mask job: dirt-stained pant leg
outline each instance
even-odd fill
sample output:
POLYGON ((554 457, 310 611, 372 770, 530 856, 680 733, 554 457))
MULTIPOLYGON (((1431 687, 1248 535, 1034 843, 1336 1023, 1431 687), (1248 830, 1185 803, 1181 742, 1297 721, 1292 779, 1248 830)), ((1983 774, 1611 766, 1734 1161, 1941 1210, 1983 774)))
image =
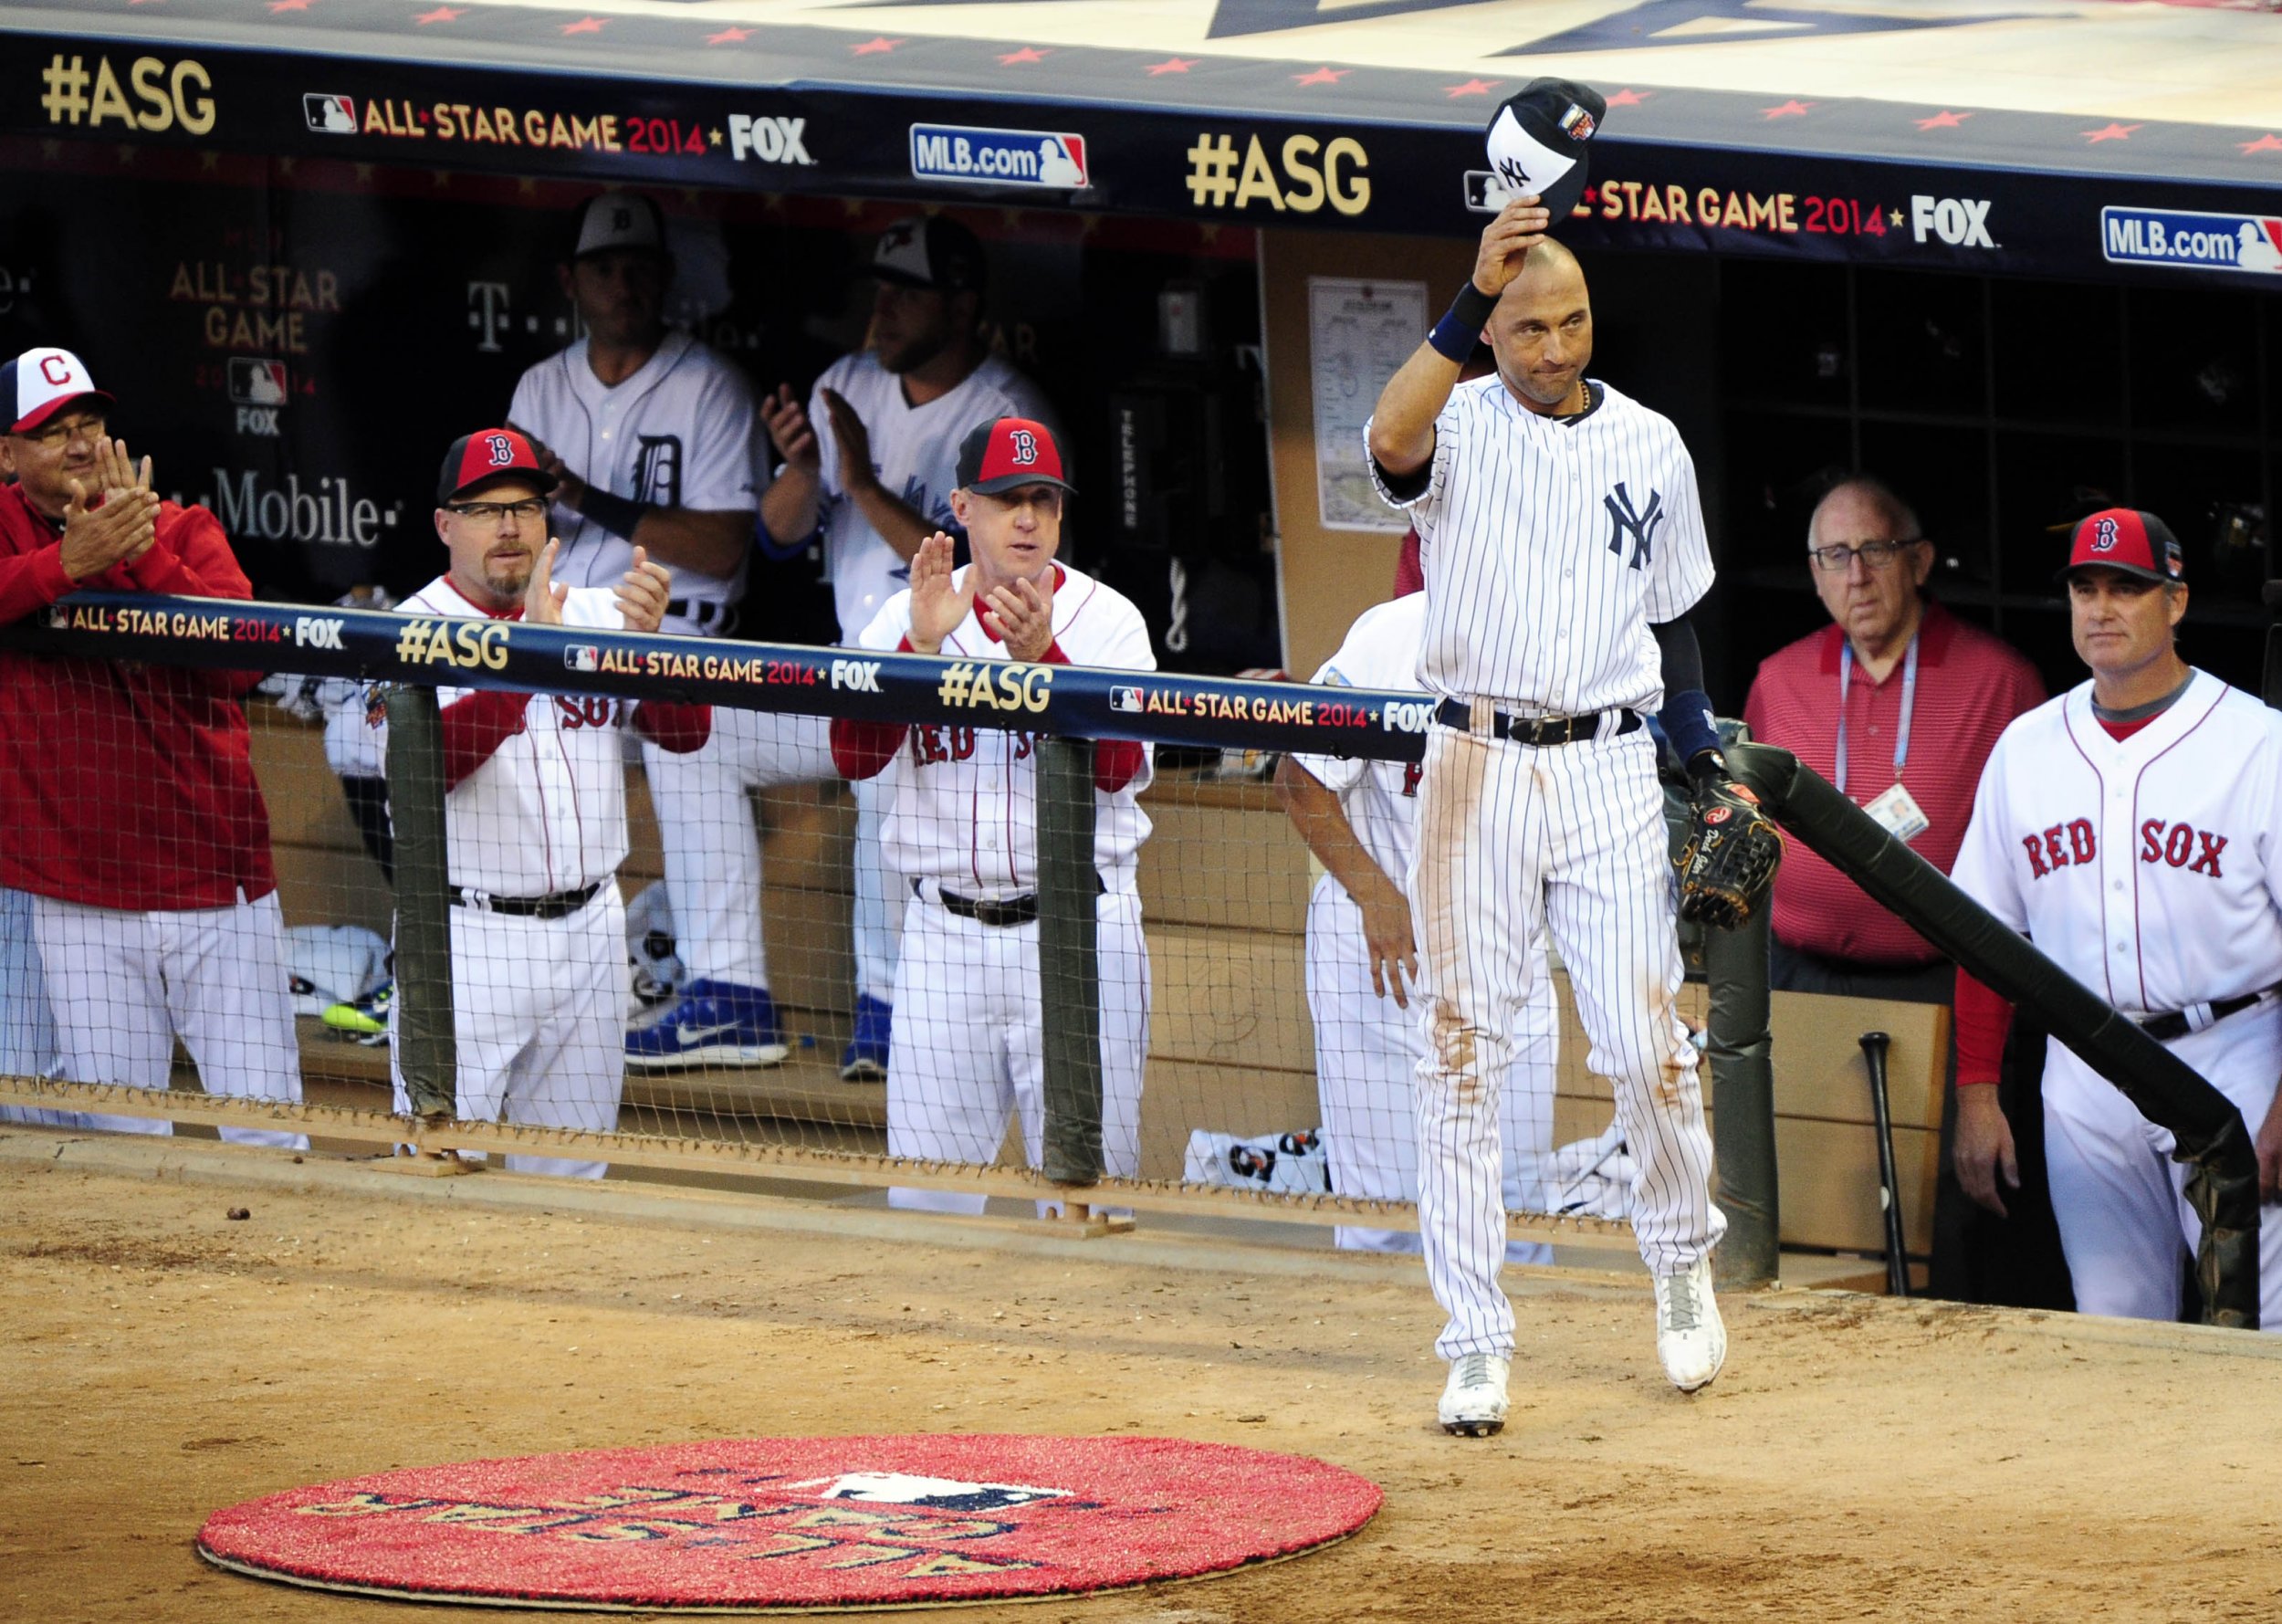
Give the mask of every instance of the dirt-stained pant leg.
POLYGON ((1612 1080, 1619 1120, 1636 1164, 1633 1219, 1640 1255, 1651 1270, 1665 1273, 1688 1267, 1710 1252, 1724 1232, 1725 1220, 1710 1200, 1712 1147, 1703 1113, 1696 1052, 1679 1016, 1677 996, 1684 977, 1675 927, 1675 900, 1652 743, 1643 730, 1616 739, 1581 742, 1538 753, 1540 780, 1550 802, 1545 881, 1548 926, 1568 971, 1581 1022, 1591 1044, 1586 1064, 1612 1080))
POLYGON ((1497 1279, 1505 1244, 1499 1101, 1515 1055, 1513 1036, 1532 990, 1533 945, 1541 925, 1546 800, 1526 749, 1439 728, 1429 735, 1420 785, 1417 852, 1410 884, 1420 951, 1420 986, 1426 1000, 1426 1051, 1418 1066, 1416 1107, 1421 1232, 1431 1286, 1449 1317, 1436 1349, 1447 1360, 1479 1351, 1510 1356, 1513 1343, 1513 1314, 1497 1279))

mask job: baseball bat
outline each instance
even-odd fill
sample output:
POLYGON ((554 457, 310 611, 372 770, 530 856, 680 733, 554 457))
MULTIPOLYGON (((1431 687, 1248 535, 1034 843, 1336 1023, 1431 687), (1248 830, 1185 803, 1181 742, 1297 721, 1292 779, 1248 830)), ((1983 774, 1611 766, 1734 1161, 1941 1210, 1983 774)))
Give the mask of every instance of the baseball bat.
POLYGON ((1910 1294, 1899 1184, 1889 1103, 1887 1064, 1890 1039, 1888 1033, 1874 1031, 1863 1033, 1858 1040, 1867 1064, 1877 1137, 1889 1294, 1905 1299, 1910 1294))

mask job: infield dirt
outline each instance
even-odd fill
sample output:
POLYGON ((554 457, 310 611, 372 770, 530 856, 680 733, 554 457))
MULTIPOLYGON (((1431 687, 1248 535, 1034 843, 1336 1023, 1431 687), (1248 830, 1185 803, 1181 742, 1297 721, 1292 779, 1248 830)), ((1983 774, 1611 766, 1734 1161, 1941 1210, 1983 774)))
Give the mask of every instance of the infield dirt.
POLYGON ((287 1176, 211 1145, 122 1145, 0 1129, 0 1619, 328 1623, 542 1616, 331 1597, 238 1578, 204 1566, 191 1542, 209 1510, 298 1483, 478 1456, 760 1434, 955 1430, 1156 1433, 1313 1454, 1370 1476, 1387 1491, 1386 1510, 1353 1541, 1298 1561, 1220 1578, 1087 1599, 958 1609, 947 1617, 1042 1624, 1266 1624, 1266 1620, 2273 1619, 2282 1606, 2282 1343, 2240 1335, 1802 1292, 1725 1299, 1732 1353, 1714 1387, 1684 1399, 1660 1378, 1644 1285, 1520 1278, 1513 1418, 1495 1440, 1454 1441, 1434 1427, 1436 1310, 1416 1264, 1188 1248, 1188 1268, 1146 1263, 1148 1237, 1043 1246, 1011 1230, 933 1244, 905 1217, 807 1225, 789 1205, 770 1230, 718 1221, 719 1196, 634 1216, 490 1173, 448 1197, 314 1164, 287 1176))

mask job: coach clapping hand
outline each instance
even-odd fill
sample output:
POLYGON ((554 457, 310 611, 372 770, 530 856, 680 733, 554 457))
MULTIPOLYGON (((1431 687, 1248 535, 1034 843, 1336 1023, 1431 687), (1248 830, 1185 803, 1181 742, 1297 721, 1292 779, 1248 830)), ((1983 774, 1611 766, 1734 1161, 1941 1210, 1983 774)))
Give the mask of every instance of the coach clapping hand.
POLYGON ((528 624, 560 626, 563 623, 561 611, 568 601, 570 587, 552 582, 551 571, 560 551, 560 540, 550 538, 533 568, 524 593, 524 620, 528 624))
POLYGON ((987 598, 981 618, 986 628, 1000 637, 1010 658, 1032 664, 1042 659, 1053 642, 1052 623, 1052 571, 1041 581, 1023 578, 993 590, 987 598))
POLYGON ((966 619, 969 607, 968 599, 953 583, 954 542, 948 535, 939 529, 923 541, 911 565, 911 626, 907 636, 915 653, 937 655, 944 640, 966 619))
POLYGON ((626 630, 641 633, 655 633, 662 624, 671 595, 671 576, 663 566, 648 560, 646 550, 637 545, 633 550, 632 566, 613 591, 626 630))

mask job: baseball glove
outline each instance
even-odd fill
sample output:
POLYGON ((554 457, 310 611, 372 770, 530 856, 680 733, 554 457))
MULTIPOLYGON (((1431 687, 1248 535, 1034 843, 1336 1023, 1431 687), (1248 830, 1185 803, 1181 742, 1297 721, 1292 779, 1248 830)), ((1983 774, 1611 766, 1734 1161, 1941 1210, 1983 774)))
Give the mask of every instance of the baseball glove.
POLYGON ((1680 884, 1680 916, 1684 919, 1728 929, 1740 927, 1750 920, 1773 881, 1783 854, 1783 836, 1774 822, 1766 816, 1752 791, 1721 771, 1699 777, 1692 803, 1693 828, 1677 862, 1680 884))

